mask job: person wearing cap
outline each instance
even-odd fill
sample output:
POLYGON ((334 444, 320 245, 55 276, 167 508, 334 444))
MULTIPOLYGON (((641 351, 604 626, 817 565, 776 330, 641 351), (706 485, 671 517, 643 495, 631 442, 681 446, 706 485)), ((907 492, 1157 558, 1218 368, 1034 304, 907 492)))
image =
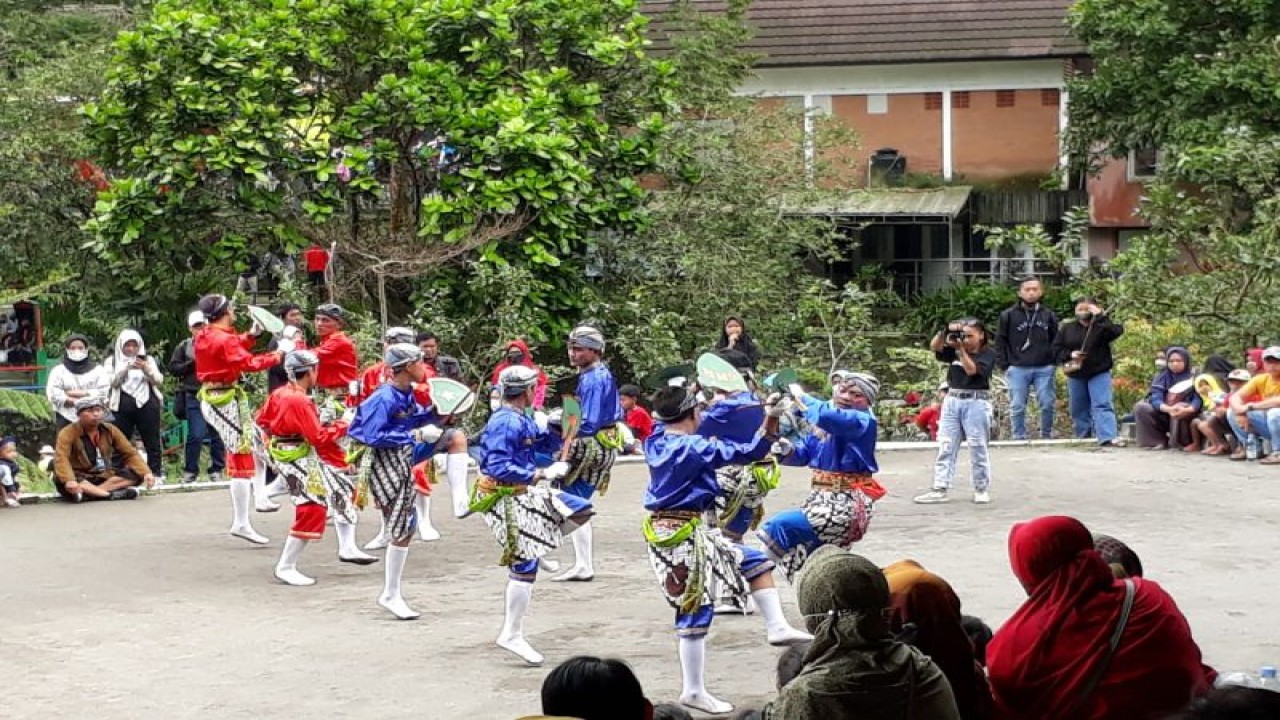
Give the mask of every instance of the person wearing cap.
POLYGON ((255 479, 259 480, 259 499, 266 500, 265 473, 257 472, 253 446, 253 412, 246 393, 239 383, 244 373, 263 371, 280 363, 284 354, 294 348, 282 339, 276 352, 255 354, 250 351, 263 329, 255 323, 248 333, 238 334, 234 332, 235 311, 231 302, 225 295, 211 294, 200 299, 199 308, 209 322, 206 328, 195 336, 194 345, 196 375, 201 384, 199 395, 201 413, 227 449, 227 472, 231 479, 229 490, 232 501, 233 519, 230 534, 256 544, 264 544, 270 541, 254 530, 250 521, 250 506, 253 501, 255 479))
POLYGON ((392 373, 391 381, 380 386, 358 406, 348 429, 348 436, 363 445, 371 493, 384 518, 391 543, 387 548, 384 562, 385 582, 377 603, 401 620, 415 619, 420 615, 408 606, 402 596, 401 581, 410 542, 418 521, 412 472, 413 445, 420 442, 435 443, 443 434, 443 429, 434 424, 438 416, 430 409, 418 405, 413 394, 413 383, 425 381, 427 371, 423 363, 421 350, 413 344, 393 344, 384 353, 384 361, 392 373))
POLYGON ((683 681, 680 703, 713 714, 730 712, 733 707, 710 694, 705 687, 706 638, 717 602, 733 597, 737 606, 745 606, 749 596, 760 609, 769 644, 780 646, 812 641, 812 635, 794 629, 786 619, 772 575, 775 564, 763 552, 732 541, 724 534, 710 529, 704 519, 715 510, 715 498, 724 492, 715 472, 730 465, 743 465, 764 459, 779 439, 777 418, 787 408, 775 404, 766 420, 765 414, 752 415, 761 421, 747 442, 699 435, 699 395, 686 387, 669 386, 656 392, 653 402, 655 417, 662 423, 645 444, 645 459, 650 473, 643 504, 649 514, 643 525, 651 563, 660 590, 675 614, 675 627, 683 681))
POLYGON ((496 644, 533 665, 539 665, 544 659, 525 639, 523 628, 541 558, 561 544, 564 535, 582 532, 594 512, 590 502, 574 495, 536 483, 546 475, 536 467, 535 448, 548 433, 548 416, 532 411, 539 380, 539 371, 517 363, 503 370, 498 383, 503 404, 490 416, 482 435, 482 453, 481 476, 477 484, 471 510, 481 513, 502 550, 500 563, 508 567, 505 620, 496 644))
POLYGON ((350 394, 358 393, 359 365, 356 347, 345 331, 348 321, 348 314, 344 309, 334 303, 326 303, 317 307, 314 313, 313 325, 319 340, 314 351, 320 361, 315 380, 321 403, 331 402, 336 406, 354 406, 347 402, 350 394))
POLYGON ((863 537, 869 525, 875 503, 887 493, 874 477, 878 470, 875 452, 877 433, 877 420, 872 410, 879 391, 879 381, 871 374, 841 371, 831 400, 823 402, 793 392, 792 396, 805 405, 812 428, 809 434, 783 457, 783 465, 807 466, 812 470, 811 491, 802 508, 782 511, 767 519, 756 532, 770 554, 792 579, 799 572, 811 553, 823 545, 830 544, 846 549, 863 537))
MULTIPOLYGON (((603 494, 607 489, 612 468, 624 438, 615 426, 622 421, 622 413, 616 382, 610 370, 601 360, 606 346, 601 330, 584 325, 572 330, 568 338, 570 362, 578 371, 576 392, 582 415, 577 433, 564 450, 562 458, 547 469, 548 476, 560 478, 565 491, 588 501, 598 489, 603 494)), ((589 525, 584 530, 571 535, 575 556, 574 566, 552 579, 554 581, 589 581, 594 578, 592 529, 589 525)))
POLYGON ((1231 454, 1231 446, 1228 440, 1235 437, 1228 420, 1230 398, 1239 391, 1252 377, 1249 371, 1243 368, 1236 368, 1227 373, 1227 392, 1221 398, 1214 398, 1215 402, 1193 425, 1193 434, 1199 434, 1207 440, 1208 446, 1201 453, 1213 456, 1231 454))
POLYGON ((58 434, 55 446, 54 473, 55 488, 62 499, 67 501, 136 499, 139 495, 137 486, 144 483, 148 489, 154 485, 155 478, 133 444, 114 426, 102 420, 106 407, 99 398, 92 396, 79 399, 76 403, 77 421, 62 429, 58 434))
POLYGON ((181 482, 185 484, 195 482, 198 478, 200 454, 207 438, 210 447, 209 480, 215 482, 221 481, 225 463, 225 448, 216 432, 211 431, 201 411, 198 395, 200 386, 195 367, 194 339, 208 324, 203 312, 197 309, 189 313, 187 320, 191 335, 176 346, 170 358, 169 370, 178 381, 174 411, 177 418, 186 420, 188 428, 184 452, 184 469, 181 482))
POLYGON ((361 552, 356 544, 355 529, 358 513, 354 499, 355 491, 354 475, 339 440, 346 435, 347 424, 340 419, 322 425, 316 405, 309 395, 315 384, 319 358, 311 350, 294 350, 285 357, 283 364, 291 379, 290 384, 271 393, 255 420, 268 436, 268 455, 278 474, 285 480, 295 504, 295 519, 275 570, 276 578, 288 585, 308 586, 316 581, 297 570, 297 561, 307 543, 322 539, 328 510, 333 512, 339 561, 363 565, 377 562, 377 558, 361 552))
POLYGON ((1262 372, 1252 377, 1239 391, 1231 394, 1229 423, 1240 443, 1240 447, 1232 456, 1232 460, 1241 460, 1246 458, 1245 450, 1251 434, 1271 444, 1272 452, 1261 460, 1261 464, 1280 464, 1280 346, 1269 346, 1261 352, 1262 372))

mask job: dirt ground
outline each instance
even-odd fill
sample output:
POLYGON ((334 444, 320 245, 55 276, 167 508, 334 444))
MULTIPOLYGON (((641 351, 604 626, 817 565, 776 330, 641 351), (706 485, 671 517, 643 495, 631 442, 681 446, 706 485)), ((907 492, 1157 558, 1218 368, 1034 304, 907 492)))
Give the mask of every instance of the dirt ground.
MULTIPOLYGON (((539 711, 538 689, 549 668, 575 654, 619 655, 633 665, 652 700, 669 700, 679 693, 679 674, 669 612, 653 585, 640 529, 644 466, 618 466, 610 495, 598 502, 596 580, 588 585, 538 582, 527 627, 532 644, 548 657, 545 667, 532 670, 491 644, 500 626, 505 571, 496 565, 498 549, 481 518, 449 519, 443 490, 433 512, 443 540, 413 546, 406 571, 405 598, 424 615, 416 622, 397 622, 373 603, 382 581, 382 568, 338 564, 331 535, 304 555, 302 569, 320 581, 310 589, 282 586, 270 575, 292 512, 255 515, 255 523, 273 542, 260 548, 225 535, 230 509, 225 490, 80 506, 47 504, 0 512, 0 659, 6 672, 0 717, 273 718, 345 717, 510 719, 539 711)), ((1280 575, 1275 569, 1280 469, 1177 454, 1059 448, 996 449, 992 506, 974 506, 962 492, 950 506, 914 506, 909 496, 927 487, 932 455, 924 451, 882 452, 883 480, 889 490, 859 551, 881 565, 911 556, 950 580, 970 612, 997 626, 1022 599, 1003 550, 1010 524, 1042 514, 1065 513, 1129 542, 1143 559, 1147 575, 1167 587, 1188 617, 1209 663, 1230 671, 1280 661, 1280 622, 1272 604, 1280 594, 1280 575)), ((709 642, 709 689, 741 707, 768 701, 776 652, 765 644, 759 616, 717 619, 709 642)), ((803 499, 806 475, 791 469, 770 505, 779 510, 803 499)), ((372 510, 363 517, 362 542, 377 530, 372 510)), ((798 623, 792 588, 783 587, 787 613, 798 623)))

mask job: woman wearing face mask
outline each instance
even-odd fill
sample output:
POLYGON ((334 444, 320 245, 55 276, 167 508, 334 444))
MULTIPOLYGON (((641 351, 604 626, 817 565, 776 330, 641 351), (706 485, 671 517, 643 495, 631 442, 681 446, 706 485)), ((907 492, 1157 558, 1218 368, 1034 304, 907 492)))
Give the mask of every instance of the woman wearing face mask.
POLYGON ((65 352, 62 363, 54 367, 49 376, 46 388, 46 395, 55 413, 56 428, 60 430, 78 419, 74 408, 77 399, 93 396, 105 399, 108 381, 102 367, 89 356, 89 339, 82 334, 71 334, 64 343, 65 352))
POLYGON ((1198 417, 1203 407, 1203 401, 1190 382, 1194 377, 1190 352, 1184 347, 1171 347, 1166 350, 1166 367, 1158 372, 1152 382, 1148 399, 1137 404, 1134 409, 1137 426, 1138 444, 1144 448, 1156 450, 1169 448, 1172 442, 1178 447, 1190 448, 1192 442, 1191 422, 1198 417))
POLYGON ((147 356, 145 345, 139 333, 127 328, 116 339, 113 355, 105 362, 104 369, 110 385, 108 405, 115 417, 114 424, 127 438, 131 438, 136 429, 146 449, 148 466, 158 482, 163 483, 163 449, 161 441, 161 420, 163 404, 160 392, 163 377, 154 358, 147 356))
POLYGON ((1112 343, 1124 333, 1123 325, 1112 321, 1093 298, 1083 297, 1075 302, 1075 321, 1061 325, 1055 340, 1055 357, 1067 376, 1070 413, 1072 417, 1074 433, 1077 438, 1094 437, 1101 446, 1122 447, 1126 442, 1118 436, 1118 427, 1114 408, 1111 370, 1113 366, 1112 343))
POLYGON ((496 387, 499 381, 499 377, 502 371, 514 365, 522 365, 538 372, 538 377, 533 396, 533 407, 540 410, 543 406, 548 378, 546 374, 532 359, 531 353, 526 342, 517 338, 506 345, 504 358, 495 368, 491 377, 491 386, 496 387))

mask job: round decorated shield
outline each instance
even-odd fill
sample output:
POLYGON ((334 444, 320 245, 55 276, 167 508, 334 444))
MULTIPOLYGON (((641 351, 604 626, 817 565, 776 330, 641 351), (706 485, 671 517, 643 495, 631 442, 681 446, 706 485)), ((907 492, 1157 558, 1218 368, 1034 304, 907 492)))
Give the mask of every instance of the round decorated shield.
POLYGON ((645 387, 656 390, 672 385, 684 386, 695 379, 696 369, 693 364, 686 363, 667 367, 653 372, 643 379, 642 383, 645 387))
POLYGON ((247 309, 253 320, 267 332, 276 335, 280 334, 285 329, 285 324, 283 320, 274 314, 262 307, 248 304, 247 309))
POLYGON ((740 371, 731 364, 719 356, 711 353, 705 353, 699 357, 696 364, 698 382, 701 387, 711 388, 728 392, 740 392, 748 389, 746 382, 740 371))
POLYGON ((440 377, 434 377, 427 380, 434 409, 438 415, 457 415, 465 412, 473 406, 476 400, 475 394, 465 385, 452 379, 440 377))

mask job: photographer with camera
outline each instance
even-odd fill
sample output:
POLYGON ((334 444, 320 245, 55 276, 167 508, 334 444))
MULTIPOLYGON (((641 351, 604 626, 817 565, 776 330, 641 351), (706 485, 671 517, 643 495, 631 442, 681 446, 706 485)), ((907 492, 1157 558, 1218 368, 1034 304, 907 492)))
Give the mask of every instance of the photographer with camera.
POLYGON ((113 355, 105 361, 104 370, 110 381, 108 408, 114 415, 112 423, 126 438, 132 440, 135 429, 146 450, 148 466, 160 485, 164 483, 163 448, 161 439, 163 404, 160 389, 164 379, 154 358, 149 357, 141 335, 136 330, 126 329, 116 339, 113 355))
POLYGON ((949 502, 948 492, 953 483, 961 441, 968 440, 975 504, 989 504, 990 464, 988 450, 991 420, 990 380, 996 361, 996 351, 989 346, 985 326, 977 318, 964 318, 952 322, 932 339, 930 346, 939 361, 949 364, 947 379, 949 391, 943 403, 938 430, 939 449, 934 469, 933 489, 913 499, 918 504, 935 504, 949 502))
POLYGON ((1080 438, 1095 437, 1101 446, 1122 447, 1126 442, 1119 436, 1113 401, 1111 369, 1113 365, 1111 344, 1123 334, 1124 326, 1113 322, 1092 297, 1080 297, 1075 302, 1075 322, 1062 323, 1055 341, 1055 355, 1067 377, 1069 396, 1069 406, 1075 437, 1080 438))

